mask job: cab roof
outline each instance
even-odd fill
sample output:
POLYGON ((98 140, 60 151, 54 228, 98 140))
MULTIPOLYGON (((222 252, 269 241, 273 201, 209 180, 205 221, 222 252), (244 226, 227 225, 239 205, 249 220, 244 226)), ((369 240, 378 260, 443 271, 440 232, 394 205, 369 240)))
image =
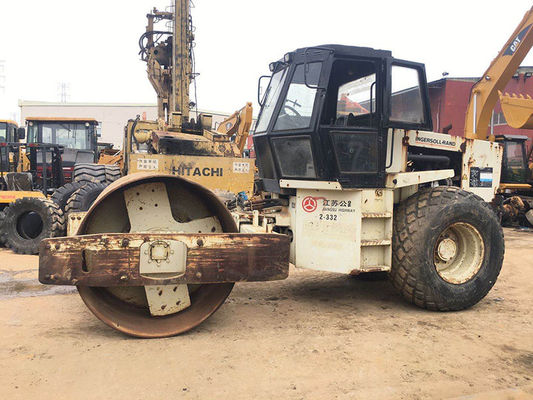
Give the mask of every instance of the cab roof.
POLYGON ((14 121, 12 120, 8 120, 0 119, 0 123, 4 123, 11 124, 17 126, 19 125, 14 121))
POLYGON ((98 121, 93 118, 87 118, 65 117, 26 117, 25 119, 26 121, 45 122, 81 122, 98 123, 98 121))
POLYGON ((501 135, 496 135, 495 138, 500 141, 503 140, 510 140, 525 141, 529 139, 529 137, 525 135, 518 135, 508 134, 505 134, 501 135))
POLYGON ((315 50, 321 50, 333 52, 337 56, 369 57, 376 58, 387 58, 392 57, 392 52, 388 50, 383 50, 375 49, 368 47, 349 46, 345 45, 333 44, 324 44, 326 45, 312 46, 304 48, 299 48, 293 52, 303 55, 305 52, 309 52, 315 50))

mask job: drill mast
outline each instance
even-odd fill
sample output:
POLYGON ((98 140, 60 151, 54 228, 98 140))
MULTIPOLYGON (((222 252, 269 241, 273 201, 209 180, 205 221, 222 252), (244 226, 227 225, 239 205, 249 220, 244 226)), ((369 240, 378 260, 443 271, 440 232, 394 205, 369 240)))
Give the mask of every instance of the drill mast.
POLYGON ((180 129, 183 123, 187 124, 189 120, 189 87, 193 77, 192 64, 192 50, 194 39, 192 31, 192 21, 190 13, 190 0, 175 0, 171 11, 159 11, 155 9, 147 15, 148 23, 145 33, 140 38, 141 57, 147 64, 147 71, 148 77, 158 96, 158 119, 165 122, 171 128, 180 129), (156 29, 156 23, 165 22, 165 29, 156 29))

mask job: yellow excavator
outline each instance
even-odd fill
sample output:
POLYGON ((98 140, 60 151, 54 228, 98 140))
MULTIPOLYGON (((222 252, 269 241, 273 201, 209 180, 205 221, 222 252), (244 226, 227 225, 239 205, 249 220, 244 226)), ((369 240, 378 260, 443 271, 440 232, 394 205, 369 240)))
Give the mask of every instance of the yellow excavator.
MULTIPOLYGON (((533 129, 533 100, 529 95, 504 93, 505 87, 518 68, 533 45, 533 8, 528 11, 496 57, 477 83, 473 86, 465 120, 465 137, 471 139, 486 139, 492 113, 497 101, 500 100, 501 107, 508 125, 516 129, 533 129)), ((502 163, 502 169, 499 193, 495 200, 502 211, 502 218, 504 223, 528 223, 533 225, 533 179, 532 166, 530 162, 533 146, 528 153, 526 146, 528 137, 524 135, 501 135, 488 137, 489 141, 494 141, 502 145, 504 149, 502 163)))

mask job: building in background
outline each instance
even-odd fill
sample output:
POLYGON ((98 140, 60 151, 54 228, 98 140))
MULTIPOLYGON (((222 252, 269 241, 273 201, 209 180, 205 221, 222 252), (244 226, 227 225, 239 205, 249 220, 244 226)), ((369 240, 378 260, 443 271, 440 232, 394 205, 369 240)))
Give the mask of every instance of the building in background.
MULTIPOLYGON (((447 132, 453 135, 464 136, 464 129, 466 113, 472 87, 480 78, 446 78, 428 83, 433 125, 433 130, 437 132, 447 132)), ((503 92, 520 94, 524 95, 528 94, 533 98, 533 67, 520 67, 508 84, 503 92)), ((519 130, 511 128, 507 125, 498 100, 493 113, 492 124, 491 128, 494 135, 505 134, 516 134, 529 136, 529 146, 533 139, 533 130, 519 130)))
MULTIPOLYGON (((121 148, 123 143, 124 127, 129 119, 134 119, 138 114, 142 119, 153 120, 157 119, 157 104, 99 103, 73 103, 47 102, 20 100, 19 105, 21 113, 21 126, 25 126, 26 118, 31 117, 65 117, 94 118, 100 123, 101 135, 100 142, 113 143, 116 148, 121 148)), ((203 110, 199 110, 200 113, 211 114, 213 117, 213 130, 228 116, 233 112, 218 112, 203 110)), ((191 111, 191 117, 195 119, 195 113, 191 111)))

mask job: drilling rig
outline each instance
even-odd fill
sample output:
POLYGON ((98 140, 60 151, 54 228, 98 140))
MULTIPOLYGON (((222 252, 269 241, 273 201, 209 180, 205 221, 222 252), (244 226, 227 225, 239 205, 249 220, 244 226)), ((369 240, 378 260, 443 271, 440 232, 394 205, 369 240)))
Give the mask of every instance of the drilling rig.
POLYGON ((160 11, 155 9, 147 15, 148 22, 146 32, 142 34, 139 40, 141 59, 146 62, 148 78, 157 94, 158 104, 158 116, 157 121, 142 120, 138 117, 129 121, 125 129, 123 174, 145 171, 167 173, 184 177, 204 185, 213 190, 235 193, 245 192, 249 196, 253 190, 254 167, 252 161, 241 156, 252 122, 252 107, 250 102, 219 125, 218 130, 212 130, 213 115, 198 112, 196 102, 191 102, 189 91, 190 86, 195 83, 194 42, 193 26, 190 10, 190 0, 176 0, 169 11, 160 11))

